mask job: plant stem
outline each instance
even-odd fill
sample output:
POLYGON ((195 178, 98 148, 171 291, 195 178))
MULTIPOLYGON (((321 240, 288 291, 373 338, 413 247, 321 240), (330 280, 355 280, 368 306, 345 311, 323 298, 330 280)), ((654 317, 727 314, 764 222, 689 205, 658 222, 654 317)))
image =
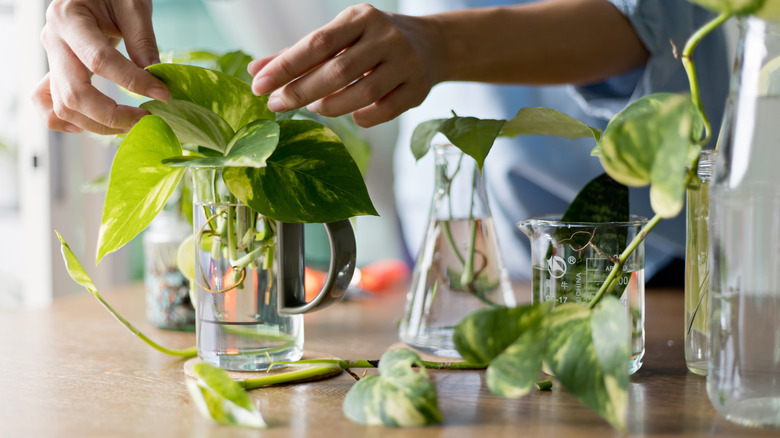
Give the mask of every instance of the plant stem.
POLYGON ((237 383, 245 389, 252 389, 272 385, 286 383, 295 381, 308 379, 323 375, 341 368, 337 366, 326 365, 277 374, 256 378, 236 381, 237 383))
POLYGON ((623 266, 630 255, 639 245, 645 238, 650 231, 664 218, 657 214, 650 219, 640 231, 632 240, 626 248, 620 255, 613 268, 598 291, 596 295, 588 304, 588 308, 593 309, 603 296, 614 288, 614 283, 617 277, 623 271, 623 266))
POLYGON ((731 17, 732 13, 722 13, 697 30, 687 41, 682 54, 682 62, 688 77, 691 93, 692 100, 701 115, 704 126, 704 134, 701 139, 693 138, 692 141, 698 145, 705 145, 710 141, 711 135, 711 125, 703 108, 695 66, 692 56, 693 52, 703 38, 731 17))
POLYGON ((169 349, 155 342, 149 338, 122 316, 111 306, 107 303, 97 291, 88 288, 88 290, 103 306, 107 310, 124 326, 144 342, 148 345, 156 350, 165 354, 187 358, 193 357, 197 355, 197 348, 193 347, 182 349, 169 349))
MULTIPOLYGON (((282 362, 274 363, 270 366, 285 365, 293 366, 300 365, 324 365, 337 366, 342 369, 353 368, 377 368, 381 360, 357 359, 346 360, 334 359, 313 359, 311 360, 303 360, 292 362, 282 362)), ((421 365, 427 369, 448 370, 460 370, 483 369, 487 367, 487 364, 481 364, 469 362, 446 362, 420 361, 421 365)))

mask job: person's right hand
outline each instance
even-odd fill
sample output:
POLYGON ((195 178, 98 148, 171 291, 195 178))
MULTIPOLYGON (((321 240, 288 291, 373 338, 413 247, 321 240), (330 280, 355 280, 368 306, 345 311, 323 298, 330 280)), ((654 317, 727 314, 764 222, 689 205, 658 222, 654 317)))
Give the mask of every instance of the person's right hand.
POLYGON ((32 96, 35 107, 50 129, 68 132, 79 132, 83 129, 101 134, 114 134, 128 131, 147 112, 141 108, 119 105, 92 85, 91 78, 93 73, 112 81, 132 92, 160 100, 169 100, 170 94, 165 84, 142 68, 160 61, 152 24, 152 0, 52 0, 46 14, 47 21, 41 33, 41 41, 47 53, 50 71, 37 86, 32 96), (125 58, 114 46, 123 38, 130 59, 125 58))

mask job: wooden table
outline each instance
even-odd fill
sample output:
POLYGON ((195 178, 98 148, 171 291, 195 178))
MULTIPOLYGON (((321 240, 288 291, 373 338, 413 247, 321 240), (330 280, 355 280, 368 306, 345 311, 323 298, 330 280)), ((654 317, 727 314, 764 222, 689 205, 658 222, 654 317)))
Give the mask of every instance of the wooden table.
MULTIPOLYGON (((520 400, 508 400, 494 396, 485 388, 484 371, 432 371, 445 424, 438 427, 399 429, 361 426, 346 419, 341 410, 342 399, 355 380, 346 374, 323 381, 254 390, 250 392, 271 427, 263 431, 218 426, 199 416, 185 387, 182 361, 152 350, 116 322, 87 292, 77 296, 61 299, 48 309, 0 313, 0 437, 53 437, 128 436, 151 437, 262 436, 369 437, 380 436, 429 437, 478 436, 489 438, 500 436, 588 437, 621 435, 559 387, 550 392, 534 392, 520 400)), ((680 290, 653 290, 647 292, 647 352, 643 368, 631 378, 629 396, 630 436, 779 436, 780 431, 750 429, 731 424, 718 415, 707 399, 705 379, 687 372, 683 361, 682 334, 683 298, 680 290)), ((344 358, 378 358, 388 346, 397 341, 396 324, 403 308, 403 295, 399 293, 378 298, 346 302, 306 317, 306 347, 344 358)), ((151 337, 174 349, 194 345, 194 334, 154 330, 143 320, 143 286, 137 285, 106 294, 106 299, 151 337)))

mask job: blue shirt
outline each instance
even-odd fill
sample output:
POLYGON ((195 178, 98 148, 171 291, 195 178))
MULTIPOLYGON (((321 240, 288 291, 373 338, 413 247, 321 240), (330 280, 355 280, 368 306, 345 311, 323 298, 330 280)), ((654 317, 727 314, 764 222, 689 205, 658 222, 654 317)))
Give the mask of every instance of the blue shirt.
MULTIPOLYGON (((407 249, 412 256, 416 255, 424 236, 433 188, 433 153, 416 163, 408 146, 412 131, 421 122, 435 118, 448 118, 454 110, 458 115, 484 118, 511 119, 520 108, 540 106, 556 109, 595 127, 604 128, 611 117, 634 99, 653 92, 685 92, 689 90, 688 81, 680 60, 674 58, 670 39, 681 49, 690 34, 713 16, 684 0, 610 0, 630 21, 652 56, 643 68, 583 88, 570 85, 535 87, 449 82, 435 86, 423 104, 400 117, 398 142, 394 158, 394 185, 397 208, 407 249)), ((530 245, 528 239, 516 228, 516 222, 543 214, 563 213, 571 201, 585 184, 603 171, 598 159, 589 155, 595 143, 592 139, 569 140, 552 137, 519 137, 514 139, 498 138, 487 159, 484 170, 490 206, 505 264, 511 277, 516 280, 529 280, 531 274, 530 245)), ((720 31, 705 38, 694 54, 706 111, 716 132, 719 126, 728 89, 729 70, 724 36, 720 31)), ((649 277, 673 258, 684 256, 685 228, 683 214, 674 219, 662 221, 646 240, 646 273, 649 277)), ((413 16, 464 8, 517 4, 523 1, 455 0, 399 0, 399 11, 413 16)), ((652 217, 647 188, 631 189, 631 213, 652 217)), ((517 43, 533 44, 532 40, 517 43)))

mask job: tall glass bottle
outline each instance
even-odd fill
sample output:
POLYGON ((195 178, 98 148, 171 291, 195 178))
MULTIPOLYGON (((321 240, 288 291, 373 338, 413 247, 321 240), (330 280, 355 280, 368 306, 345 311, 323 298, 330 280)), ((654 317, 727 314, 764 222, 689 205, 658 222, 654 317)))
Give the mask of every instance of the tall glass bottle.
POLYGON ((407 299, 405 315, 400 325, 399 337, 411 346, 436 355, 450 357, 458 357, 453 340, 454 327, 468 314, 481 307, 491 305, 515 306, 515 299, 500 251, 484 188, 483 177, 472 158, 451 145, 435 145, 434 149, 435 157, 435 187, 424 241, 417 258, 407 299))
POLYGON ((711 264, 710 317, 711 355, 708 368, 707 385, 708 395, 715 408, 729 420, 745 425, 780 427, 780 172, 778 168, 780 159, 780 21, 767 21, 752 17, 746 19, 734 101, 733 128, 727 132, 718 154, 713 182, 710 189, 711 264))
POLYGON ((686 189, 686 212, 685 297, 685 312, 684 337, 686 365, 691 372, 702 376, 707 374, 709 354, 709 302, 708 297, 710 277, 709 260, 709 188, 712 178, 715 151, 710 149, 701 152, 697 172, 700 185, 686 189))

